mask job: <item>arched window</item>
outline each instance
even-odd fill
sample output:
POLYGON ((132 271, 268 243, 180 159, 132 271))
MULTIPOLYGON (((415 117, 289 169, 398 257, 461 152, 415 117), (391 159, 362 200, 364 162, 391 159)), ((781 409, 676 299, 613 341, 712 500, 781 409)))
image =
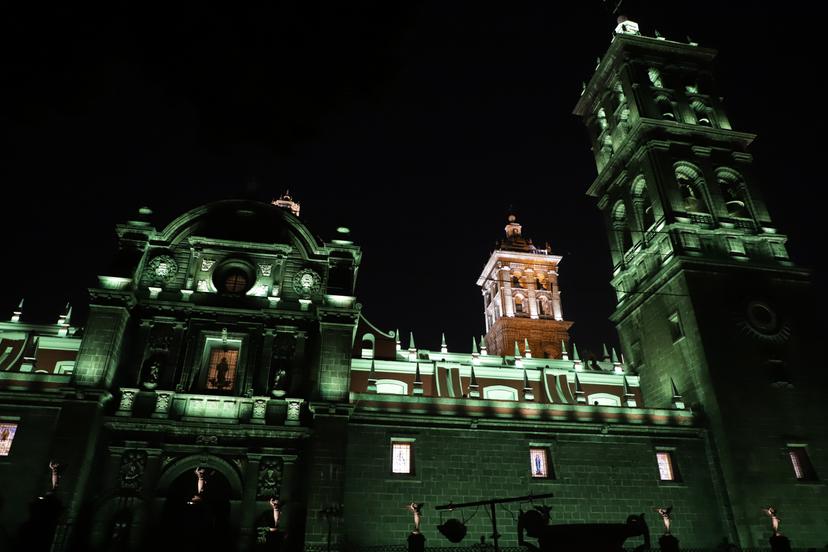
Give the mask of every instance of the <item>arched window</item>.
POLYGON ((516 389, 511 387, 499 385, 489 386, 483 388, 483 399, 516 401, 518 400, 518 393, 516 389))
POLYGON ((714 123, 713 110, 702 101, 699 99, 694 99, 689 103, 695 115, 696 120, 699 125, 711 127, 715 126, 714 123))
POLYGON ((632 194, 637 205, 641 210, 640 215, 644 232, 648 230, 655 224, 655 215, 653 206, 645 180, 643 175, 639 175, 634 182, 632 188, 632 194))
POLYGON ((601 131, 608 129, 608 123, 606 115, 604 108, 599 108, 597 114, 597 118, 599 126, 601 131))
POLYGON ((550 300, 545 296, 541 296, 538 302, 539 315, 543 316, 547 316, 551 315, 550 300))
POLYGON ((408 385, 404 382, 397 380, 385 379, 381 379, 376 382, 377 393, 404 395, 408 395, 408 385))
POLYGON ((671 121, 675 121, 676 119, 675 111, 673 103, 670 99, 665 96, 659 96, 656 100, 656 106, 659 114, 662 119, 671 121))
POLYGON ((746 188, 742 176, 737 172, 728 168, 721 168, 716 171, 716 177, 729 215, 734 217, 749 218, 750 215, 746 205, 746 188))
POLYGON ((707 213, 709 209, 704 197, 705 182, 699 170, 694 165, 684 162, 675 164, 675 173, 677 185, 683 197, 684 209, 687 211, 707 213))
POLYGON ((517 314, 524 314, 525 310, 524 309, 524 298, 521 294, 517 294, 514 296, 515 312, 517 314))
POLYGON ((375 335, 367 333, 362 336, 361 345, 361 357, 370 359, 374 358, 375 344, 375 335))
POLYGON ((612 213, 612 227, 616 234, 621 257, 623 258, 624 253, 632 247, 632 237, 627 219, 626 211, 626 207, 622 201, 618 201, 615 206, 612 213))

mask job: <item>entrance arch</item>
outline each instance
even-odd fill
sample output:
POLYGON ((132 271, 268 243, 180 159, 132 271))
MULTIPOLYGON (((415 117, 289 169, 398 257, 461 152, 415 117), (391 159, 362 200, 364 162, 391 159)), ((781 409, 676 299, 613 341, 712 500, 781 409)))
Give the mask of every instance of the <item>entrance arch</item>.
POLYGON ((157 550, 183 552, 215 552, 235 549, 238 539, 238 516, 242 485, 240 476, 229 462, 214 456, 190 456, 178 460, 172 464, 161 474, 157 488, 157 498, 160 502, 161 515, 155 540, 157 550), (196 500, 198 480, 195 470, 200 467, 206 470, 206 484, 203 494, 196 500))

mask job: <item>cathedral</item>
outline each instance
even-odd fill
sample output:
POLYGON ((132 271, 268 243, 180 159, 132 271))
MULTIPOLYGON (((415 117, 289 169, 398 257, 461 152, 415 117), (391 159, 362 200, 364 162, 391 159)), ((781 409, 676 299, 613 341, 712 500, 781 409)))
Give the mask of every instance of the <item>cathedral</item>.
POLYGON ((514 213, 507 218, 501 239, 479 272, 484 335, 431 350, 418 347, 414 333, 378 328, 363 316, 354 288, 363 253, 343 226, 326 242, 304 224, 298 203, 287 194, 271 203, 232 199, 200 206, 160 227, 147 208, 117 227, 118 251, 90 291, 89 317, 82 328, 73 325, 71 307, 49 325, 28 323, 23 302, 0 327, 0 540, 8 549, 70 551, 205 550, 399 550, 447 546, 547 550, 543 534, 523 529, 531 514, 544 513, 548 535, 561 526, 622 528, 628 549, 644 549, 670 533, 684 549, 780 547, 783 534, 797 549, 828 545, 828 411, 822 394, 828 387, 809 271, 794 262, 759 193, 748 132, 732 128, 713 76, 715 51, 697 44, 641 35, 634 21, 620 20, 610 45, 573 109, 587 130, 597 169, 596 179, 583 187, 604 215, 617 303, 612 315, 622 348, 585 359, 571 340, 559 284, 563 256, 535 245, 514 213))

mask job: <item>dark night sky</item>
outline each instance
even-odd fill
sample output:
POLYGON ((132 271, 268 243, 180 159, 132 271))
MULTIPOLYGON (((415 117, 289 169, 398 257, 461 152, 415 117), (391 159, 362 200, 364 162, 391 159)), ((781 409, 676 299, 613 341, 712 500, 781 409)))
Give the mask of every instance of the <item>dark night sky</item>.
MULTIPOLYGON (((561 280, 566 318, 575 321, 574 338, 586 348, 615 338, 607 318, 613 308, 608 247, 599 212, 585 191, 596 174, 585 131, 571 112, 584 82, 609 44, 614 18, 600 0, 583 0, 564 8, 555 3, 379 2, 373 6, 322 9, 309 2, 221 10, 113 2, 106 8, 20 6, 2 16, 4 90, 9 91, 0 122, 6 133, 2 153, 4 270, 0 271, 0 316, 6 317, 22 295, 27 298, 29 316, 54 319, 66 299, 82 305, 95 274, 105 271, 114 243, 114 226, 145 204, 154 209, 159 228, 187 209, 220 198, 251 197, 267 201, 288 187, 302 204, 303 220, 319 235, 330 240, 337 225, 348 225, 364 251, 358 294, 368 318, 384 329, 414 330, 418 345, 435 348, 444 329, 452 349, 468 350, 470 336, 482 333, 481 299, 475 281, 496 239, 501 237, 507 207, 514 204, 526 234, 562 255, 561 280)), ((778 227, 790 235, 792 257, 808 267, 819 264, 817 218, 822 125, 809 117, 810 103, 820 97, 819 50, 808 44, 818 22, 804 14, 780 15, 756 2, 701 2, 624 2, 624 10, 650 35, 654 27, 668 38, 693 40, 720 50, 719 83, 735 128, 760 134, 753 148, 764 176, 762 188, 778 227)))

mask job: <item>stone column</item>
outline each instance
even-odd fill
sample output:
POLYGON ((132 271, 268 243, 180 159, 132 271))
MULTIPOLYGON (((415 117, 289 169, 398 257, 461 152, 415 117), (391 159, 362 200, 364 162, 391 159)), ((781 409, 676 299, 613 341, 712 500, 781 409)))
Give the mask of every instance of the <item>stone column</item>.
POLYGON ((138 333, 137 345, 137 349, 139 353, 134 356, 134 384, 140 386, 142 382, 143 375, 143 366, 147 358, 147 352, 150 335, 154 324, 152 320, 144 319, 140 321, 138 333))
POLYGON ((147 530, 153 525, 151 521, 154 514, 154 500, 156 492, 156 487, 161 471, 161 458, 162 450, 155 448, 145 448, 147 459, 141 488, 142 504, 140 511, 136 511, 130 535, 130 550, 143 550, 143 546, 147 540, 147 530))
POLYGON ((558 276, 557 271, 549 271, 548 276, 550 283, 550 289, 552 293, 552 301, 551 301, 554 319, 561 321, 563 320, 562 306, 557 276, 558 276))
POLYGON ((514 317, 514 305, 511 286, 511 270, 507 267, 501 267, 498 272, 501 290, 501 301, 502 311, 506 317, 514 317))
POLYGON ((243 551, 251 550, 256 538, 256 530, 255 523, 257 515, 257 490, 259 471, 259 467, 262 456, 261 454, 257 454, 247 453, 247 466, 244 473, 244 485, 243 483, 238 550, 243 551))
POLYGON ((534 270, 528 267, 525 271, 528 284, 527 290, 529 313, 531 319, 539 319, 536 290, 536 284, 534 270))
POLYGON ((185 322, 178 321, 174 323, 173 334, 173 341, 169 351, 165 368, 165 373, 162 378, 161 385, 168 389, 174 389, 179 380, 179 376, 183 367, 182 351, 186 335, 187 325, 185 322))
POLYGON ((308 478, 306 485, 308 492, 305 537, 305 545, 327 546, 330 531, 331 550, 338 550, 343 539, 342 506, 344 502, 344 468, 347 439, 347 418, 340 416, 333 416, 317 414, 314 421, 315 431, 315 438, 310 444, 310 457, 307 464, 308 478))
POLYGON ((264 395, 268 393, 272 384, 274 376, 272 372, 273 343, 275 330, 271 328, 266 328, 263 333, 262 340, 261 355, 261 359, 258 373, 254 375, 253 385, 255 394, 264 395))

